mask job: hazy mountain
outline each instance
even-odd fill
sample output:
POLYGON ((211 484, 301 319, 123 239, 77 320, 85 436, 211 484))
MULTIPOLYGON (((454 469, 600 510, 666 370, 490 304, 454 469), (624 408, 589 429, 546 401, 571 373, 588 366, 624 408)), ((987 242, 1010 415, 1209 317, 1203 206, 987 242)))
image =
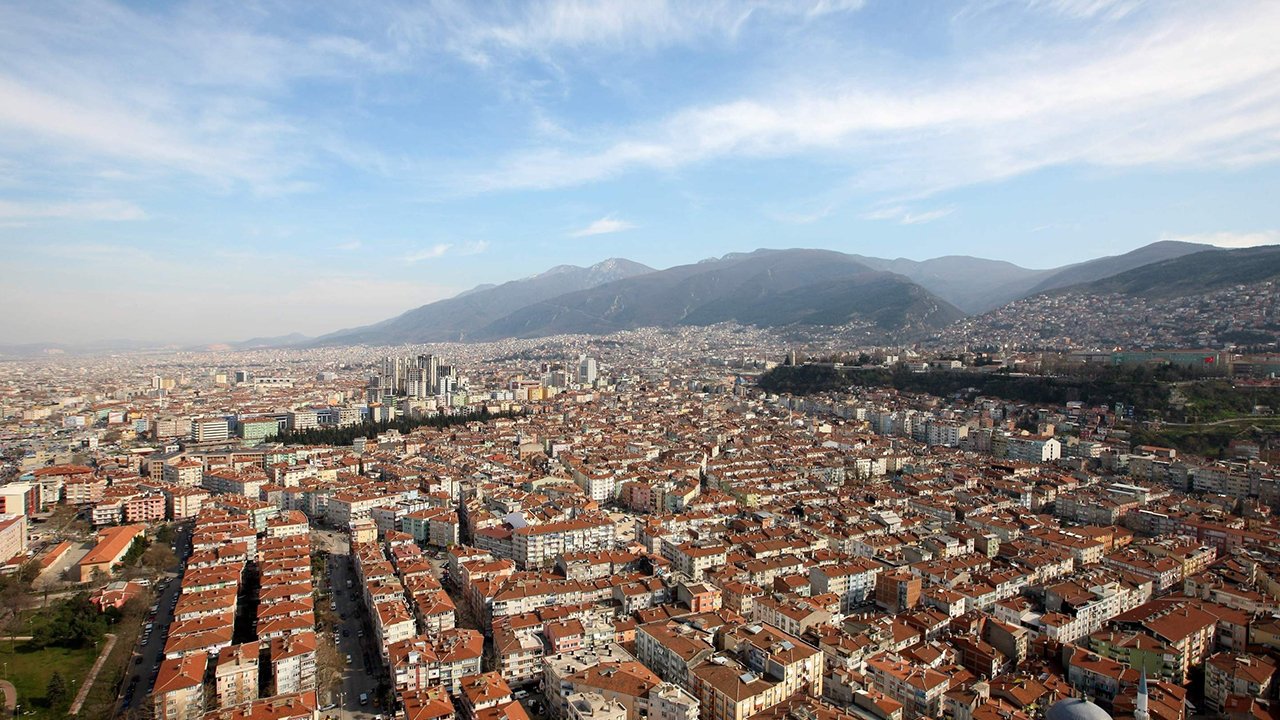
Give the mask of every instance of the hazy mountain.
POLYGON ((1095 281, 1147 265, 1191 254, 1214 250, 1213 246, 1176 241, 1159 241, 1120 255, 1103 257, 1058 269, 1030 288, 1024 295, 1032 295, 1051 290, 1095 281))
POLYGON ((963 315, 959 310, 902 276, 876 270, 843 253, 821 250, 759 250, 654 272, 555 297, 529 305, 478 330, 475 338, 531 337, 568 333, 603 333, 649 326, 705 325, 728 321, 765 326, 797 324, 836 324, 867 318, 889 331, 910 327, 942 327, 963 315))
POLYGON ((0 357, 25 358, 60 355, 88 355, 137 352, 161 349, 172 349, 177 346, 156 342, 149 342, 126 339, 108 339, 76 343, 63 343, 59 342, 0 344, 0 357))
POLYGON ((452 341, 471 339, 472 332, 526 306, 569 292, 587 289, 601 284, 652 272, 651 268, 628 260, 614 258, 586 268, 563 265, 531 277, 488 287, 481 286, 451 298, 424 305, 391 319, 372 325, 342 330, 319 337, 314 341, 314 345, 391 344, 452 341))
POLYGON ((491 283, 485 283, 464 291, 453 297, 462 297, 487 290, 497 287, 497 284, 491 283))
POLYGON ((258 337, 242 341, 230 343, 233 348, 240 349, 283 347, 302 345, 308 343, 312 338, 301 333, 294 332, 286 335, 270 337, 258 337))
POLYGON ((893 260, 860 256, 853 256, 873 268, 903 275, 969 314, 982 313, 1021 298, 1060 288, 1101 279, 1152 263, 1213 249, 1207 245, 1174 241, 1159 241, 1118 256, 1110 256, 1062 267, 1042 270, 1024 268, 1009 262, 964 256, 947 256, 921 261, 915 261, 901 258, 893 260))
MULTIPOLYGON (((924 261, 879 259, 823 250, 759 250, 749 253, 734 253, 660 271, 627 260, 613 259, 585 268, 565 264, 525 279, 494 285, 481 285, 448 299, 425 305, 377 324, 334 332, 311 342, 318 345, 389 344, 530 337, 567 333, 603 333, 649 326, 705 325, 728 321, 761 326, 834 325, 865 319, 885 330, 933 330, 944 326, 968 313, 978 313, 1049 290, 1095 281, 1192 254, 1217 257, 1223 251, 1192 243, 1163 241, 1120 255, 1048 270, 1027 269, 1008 262, 963 256, 947 256, 924 261)), ((1189 263, 1185 283, 1194 284, 1194 263, 1189 263)))
POLYGON ((965 256, 947 256, 921 261, 900 258, 893 260, 860 256, 853 256, 873 268, 903 275, 967 313, 980 313, 1000 306, 1025 295, 1028 290, 1056 270, 1038 270, 1025 268, 1009 262, 965 256))
POLYGON ((1153 263, 1089 283, 1070 287, 1063 290, 1090 293, 1115 293, 1153 298, 1172 298, 1203 294, 1236 284, 1245 285, 1280 278, 1280 244, 1242 249, 1213 249, 1153 263))

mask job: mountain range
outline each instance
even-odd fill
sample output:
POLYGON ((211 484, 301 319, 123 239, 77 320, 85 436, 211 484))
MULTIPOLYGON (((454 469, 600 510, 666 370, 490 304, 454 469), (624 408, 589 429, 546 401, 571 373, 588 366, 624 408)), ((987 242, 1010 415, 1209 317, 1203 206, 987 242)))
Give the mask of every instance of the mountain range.
MULTIPOLYGON (((535 276, 498 285, 482 285, 457 296, 425 305, 380 323, 338 331, 313 340, 314 345, 391 344, 500 339, 576 333, 601 334, 644 327, 700 326, 730 321, 762 327, 863 324, 887 333, 924 334, 947 326, 963 316, 983 313, 1026 297, 1070 287, 1080 287, 1146 269, 1155 277, 1172 272, 1182 278, 1179 291, 1194 292, 1197 275, 1178 268, 1216 268, 1214 278, 1231 277, 1235 265, 1252 263, 1250 257, 1208 245, 1163 240, 1123 254, 1052 269, 1028 269, 1008 262, 963 256, 948 256, 922 261, 876 258, 815 249, 762 249, 659 270, 616 257, 590 267, 560 266, 535 276), (1179 264, 1175 261, 1189 256, 1210 258, 1179 264)), ((1270 266, 1264 263, 1252 275, 1266 274, 1270 266)))
MULTIPOLYGON (((659 270, 617 257, 584 268, 565 264, 530 277, 498 284, 485 284, 371 325, 344 329, 312 339, 298 334, 259 338, 207 347, 222 349, 400 344, 535 337, 566 333, 605 333, 643 327, 698 326, 730 321, 763 327, 857 325, 901 338, 926 336, 966 316, 978 316, 1026 298, 1070 290, 1099 295, 1116 293, 1147 297, 1189 296, 1231 285, 1280 278, 1280 246, 1230 250, 1188 242, 1161 241, 1121 254, 1052 269, 1028 269, 1009 262, 956 255, 923 260, 886 259, 815 249, 762 249, 659 270)), ((59 344, 0 345, 0 357, 37 355, 52 352, 122 352, 164 348, 156 345, 114 341, 85 347, 59 344)))
POLYGON ((1026 296, 1101 279, 1152 263, 1215 249, 1208 245, 1176 241, 1159 241, 1117 256, 1109 256, 1052 269, 1042 270, 1027 269, 1008 262, 963 256, 948 256, 922 261, 902 259, 890 260, 857 256, 859 260, 875 268, 904 275, 969 314, 982 313, 1026 296))

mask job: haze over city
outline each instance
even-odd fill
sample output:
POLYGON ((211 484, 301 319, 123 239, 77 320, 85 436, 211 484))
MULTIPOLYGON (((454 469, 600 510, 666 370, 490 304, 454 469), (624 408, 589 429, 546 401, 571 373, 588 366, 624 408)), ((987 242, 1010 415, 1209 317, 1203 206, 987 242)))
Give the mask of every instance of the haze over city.
POLYGON ((0 719, 64 720, 1280 720, 1280 2, 1261 0, 516 0, 144 2, 0 2, 0 719))
POLYGON ((555 1, 524 3, 182 3, 153 5, 107 2, 8 4, 0 9, 0 242, 6 267, 0 333, 6 343, 81 343, 120 338, 155 343, 207 343, 299 332, 312 336, 378 321, 481 284, 519 279, 565 263, 585 266, 617 256, 660 269, 756 248, 820 248, 888 259, 970 255, 1044 269, 1121 253, 1165 239, 1238 247, 1280 242, 1276 167, 1280 8, 1270 2, 1138 2, 1130 0, 973 1, 937 6, 871 1, 664 3, 555 1))

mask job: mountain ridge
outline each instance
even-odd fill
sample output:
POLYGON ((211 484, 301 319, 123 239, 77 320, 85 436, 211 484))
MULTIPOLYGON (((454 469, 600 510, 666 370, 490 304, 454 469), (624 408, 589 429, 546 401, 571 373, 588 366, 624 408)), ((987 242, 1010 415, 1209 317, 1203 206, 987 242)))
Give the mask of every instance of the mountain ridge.
POLYGON ((531 337, 580 332, 598 334, 650 326, 706 325, 731 321, 750 325, 835 324, 867 320, 888 331, 919 322, 930 326, 946 323, 964 314, 901 275, 878 271, 840 252, 811 249, 760 249, 750 253, 731 253, 717 259, 682 265, 558 296, 529 306, 476 331, 474 338, 531 337), (899 307, 889 307, 881 301, 885 298, 897 298, 899 307))
POLYGON ((966 315, 976 315, 1043 292, 1104 279, 1136 268, 1198 252, 1218 252, 1212 246, 1162 240, 1122 254, 1056 268, 1030 269, 1005 261, 954 254, 921 261, 899 258, 892 260, 819 249, 759 249, 749 252, 736 251, 659 271, 622 258, 611 258, 585 268, 563 264, 521 279, 495 285, 481 285, 450 298, 419 307, 379 323, 330 333, 314 340, 312 345, 387 344, 495 339, 582 333, 598 334, 649 326, 703 325, 729 321, 764 326, 870 323, 882 331, 931 331, 966 315))
POLYGON ((390 344, 458 341, 468 339, 471 329, 481 327, 522 307, 568 291, 585 288, 638 274, 653 272, 652 268, 621 258, 611 258, 585 268, 568 265, 557 266, 550 271, 522 279, 486 287, 482 285, 454 296, 414 308, 392 318, 369 325, 343 329, 320 336, 311 342, 312 347, 357 344, 390 344))

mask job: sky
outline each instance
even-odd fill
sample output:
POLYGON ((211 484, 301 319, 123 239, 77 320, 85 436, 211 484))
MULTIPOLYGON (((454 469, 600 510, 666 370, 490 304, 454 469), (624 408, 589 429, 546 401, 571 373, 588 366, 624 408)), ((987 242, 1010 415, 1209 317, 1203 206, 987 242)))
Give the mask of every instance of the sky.
POLYGON ((1105 0, 742 0, 525 0, 517 2, 118 2, 80 0, 66 3, 0 3, 0 343, 103 341, 210 342, 298 332, 312 335, 376 321, 478 284, 526 277, 555 265, 624 257, 660 268, 762 247, 818 247, 889 258, 973 254, 1042 269, 1125 251, 1165 238, 1238 246, 1280 243, 1280 2, 1105 0))

